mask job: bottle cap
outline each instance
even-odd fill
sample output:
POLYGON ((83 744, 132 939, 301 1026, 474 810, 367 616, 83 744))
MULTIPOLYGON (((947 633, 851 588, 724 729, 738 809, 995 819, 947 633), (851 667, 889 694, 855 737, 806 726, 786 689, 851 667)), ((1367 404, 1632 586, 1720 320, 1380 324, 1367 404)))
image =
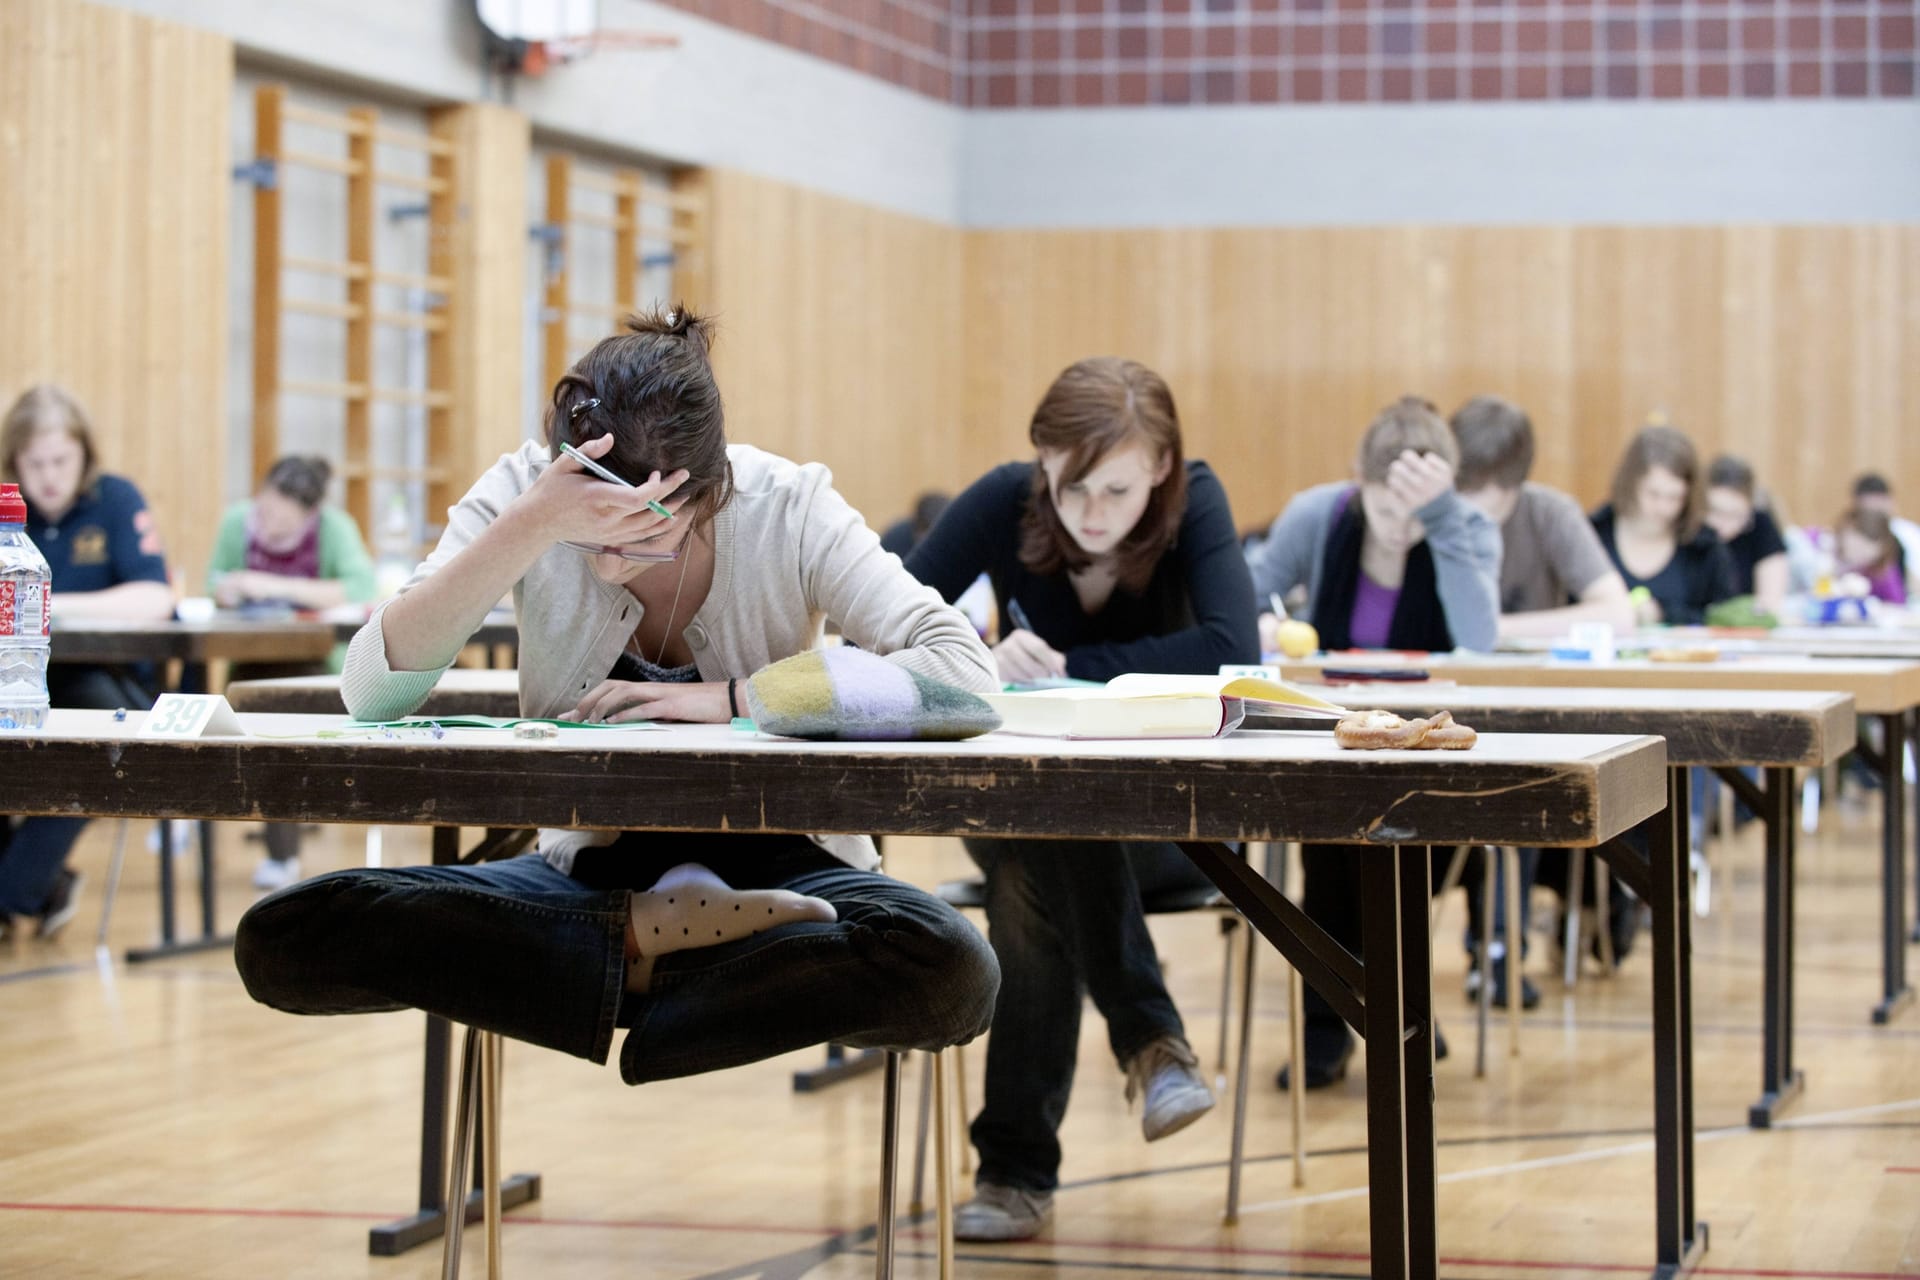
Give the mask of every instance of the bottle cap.
POLYGON ((0 484, 0 524, 25 524, 27 517, 27 509, 17 484, 0 484))

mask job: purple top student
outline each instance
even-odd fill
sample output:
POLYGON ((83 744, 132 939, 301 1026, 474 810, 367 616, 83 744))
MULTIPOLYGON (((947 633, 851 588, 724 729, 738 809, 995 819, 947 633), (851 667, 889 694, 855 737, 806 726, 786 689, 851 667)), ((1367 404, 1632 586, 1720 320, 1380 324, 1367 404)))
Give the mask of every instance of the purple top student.
POLYGON ((1303 585, 1307 590, 1307 614, 1326 649, 1383 648, 1445 652, 1457 648, 1492 650, 1498 635, 1500 542, 1498 526, 1458 496, 1452 484, 1459 446, 1432 404, 1413 396, 1385 408, 1364 433, 1356 460, 1356 480, 1316 486, 1294 497, 1249 560, 1257 598, 1286 594, 1303 585))

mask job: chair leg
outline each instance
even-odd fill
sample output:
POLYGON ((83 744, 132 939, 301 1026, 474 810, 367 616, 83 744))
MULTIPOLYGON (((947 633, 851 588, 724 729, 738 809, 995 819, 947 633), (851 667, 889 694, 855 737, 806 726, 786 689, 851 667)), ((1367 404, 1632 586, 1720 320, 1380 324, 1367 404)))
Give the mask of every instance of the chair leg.
POLYGON ((1437 927, 1440 913, 1445 902, 1463 877, 1465 864, 1469 854, 1469 846, 1455 846, 1438 892, 1432 898, 1430 908, 1430 928, 1437 927))
POLYGON ((1293 1184, 1297 1187, 1305 1186, 1304 1110, 1305 1104, 1302 1074, 1304 1063, 1304 984, 1302 976, 1297 969, 1289 969, 1289 1017, 1291 1036, 1290 1050, 1292 1065, 1289 1075, 1289 1099, 1293 1137, 1293 1184))
POLYGON ((909 1208, 910 1217, 917 1218, 925 1212, 924 1191, 930 1116, 933 1099, 933 1053, 923 1054, 923 1066, 917 1114, 913 1177, 909 1208))
POLYGON ((109 927, 123 868, 130 820, 120 819, 117 825, 114 849, 111 857, 110 868, 106 884, 102 912, 96 938, 96 946, 106 946, 109 927))
MULTIPOLYGON (((954 1127, 957 1132, 964 1136, 968 1131, 968 1097, 966 1081, 965 1046, 953 1046, 951 1050, 952 1076, 951 1087, 954 1127)), ((970 1141, 960 1141, 959 1146, 958 1168, 961 1175, 971 1175, 973 1171, 971 1146, 970 1141)))
POLYGON ((1476 1050, 1474 1074, 1477 1079, 1484 1079, 1487 1072, 1487 1044, 1491 1005, 1492 939, 1492 928, 1495 878, 1493 858, 1490 851, 1483 859, 1483 874, 1477 890, 1481 897, 1482 932, 1477 942, 1477 961, 1481 978, 1476 995, 1476 1050))
MULTIPOLYGON (((881 1167, 879 1180, 875 1246, 877 1280, 890 1280, 893 1272, 895 1241, 895 1205, 899 1135, 899 1096, 903 1053, 889 1049, 886 1054, 884 1066, 881 1167)), ((937 1091, 939 1079, 936 1067, 935 1086, 937 1091)))
MULTIPOLYGON (((1223 1221, 1228 1225, 1237 1224, 1244 1157, 1245 1126, 1250 1073, 1251 1040, 1255 986, 1255 964, 1261 940, 1250 926, 1242 930, 1246 935, 1240 1014, 1239 1049, 1234 1082, 1234 1098, 1227 1198, 1223 1221)), ((1296 1151, 1300 1140, 1297 1128, 1294 1137, 1296 1151)))
POLYGON ((935 1102, 934 1111, 939 1117, 934 1133, 936 1174, 935 1178, 938 1280, 952 1280, 954 1268, 954 1250, 953 1158, 950 1149, 950 1129, 948 1099, 948 1059, 950 1054, 957 1059, 962 1051, 956 1046, 936 1054, 933 1061, 935 1102))
POLYGON ((488 1256, 488 1280, 503 1280, 500 1133, 500 1081, 503 1062, 503 1040, 493 1033, 482 1033, 480 1040, 481 1080, 481 1138, 483 1150, 482 1205, 488 1256))
POLYGON ((1566 901, 1566 921, 1563 940, 1564 947, 1563 984, 1570 991, 1577 981, 1584 934, 1582 926, 1585 870, 1588 853, 1581 849, 1568 850, 1569 860, 1568 893, 1566 901))
POLYGON ((480 1032, 471 1026, 466 1032, 463 1044, 452 1146, 448 1166, 446 1193, 443 1203, 443 1241, 442 1280, 458 1280, 464 1231, 468 1169, 472 1158, 479 1075, 479 1059, 476 1047, 480 1032))
MULTIPOLYGON (((1525 933, 1522 923, 1522 905, 1518 848, 1511 846, 1501 846, 1496 851, 1503 869, 1505 884, 1505 907, 1506 917, 1504 959, 1507 976, 1507 1004, 1509 1057, 1520 1057, 1520 1027, 1523 1010, 1522 967, 1525 933)), ((1483 976, 1490 979, 1490 971, 1483 976)))
POLYGON ((1595 927, 1600 953, 1603 974, 1609 976, 1613 973, 1616 965, 1611 936, 1610 886, 1611 876, 1605 867, 1596 864, 1595 873, 1596 906, 1595 911, 1595 927))
POLYGON ((1239 921, 1236 916, 1224 914, 1219 918, 1224 947, 1221 987, 1219 1029, 1216 1065, 1216 1086, 1224 1086, 1227 1070, 1228 1038, 1231 1004, 1233 953, 1239 921))

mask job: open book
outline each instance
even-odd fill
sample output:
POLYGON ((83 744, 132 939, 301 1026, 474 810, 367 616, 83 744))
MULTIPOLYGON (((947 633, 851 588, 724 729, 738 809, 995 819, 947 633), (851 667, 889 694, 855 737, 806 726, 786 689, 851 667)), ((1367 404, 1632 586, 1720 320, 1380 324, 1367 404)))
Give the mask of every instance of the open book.
POLYGON ((1070 738, 1210 738, 1229 732, 1249 714, 1335 718, 1345 714, 1345 709, 1279 681, 1255 676, 1209 676, 1126 674, 1103 685, 983 695, 1003 719, 1003 733, 1070 738))

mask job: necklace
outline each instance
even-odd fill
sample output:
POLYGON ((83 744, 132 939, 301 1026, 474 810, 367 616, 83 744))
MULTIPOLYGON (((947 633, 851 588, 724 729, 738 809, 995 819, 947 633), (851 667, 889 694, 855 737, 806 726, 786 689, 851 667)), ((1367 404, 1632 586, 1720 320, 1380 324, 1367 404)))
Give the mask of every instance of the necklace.
POLYGON ((655 666, 663 668, 665 650, 670 641, 672 627, 677 615, 677 608, 691 555, 683 554, 681 558, 681 569, 676 582, 676 587, 670 608, 669 616, 663 634, 662 644, 655 660, 655 666))

